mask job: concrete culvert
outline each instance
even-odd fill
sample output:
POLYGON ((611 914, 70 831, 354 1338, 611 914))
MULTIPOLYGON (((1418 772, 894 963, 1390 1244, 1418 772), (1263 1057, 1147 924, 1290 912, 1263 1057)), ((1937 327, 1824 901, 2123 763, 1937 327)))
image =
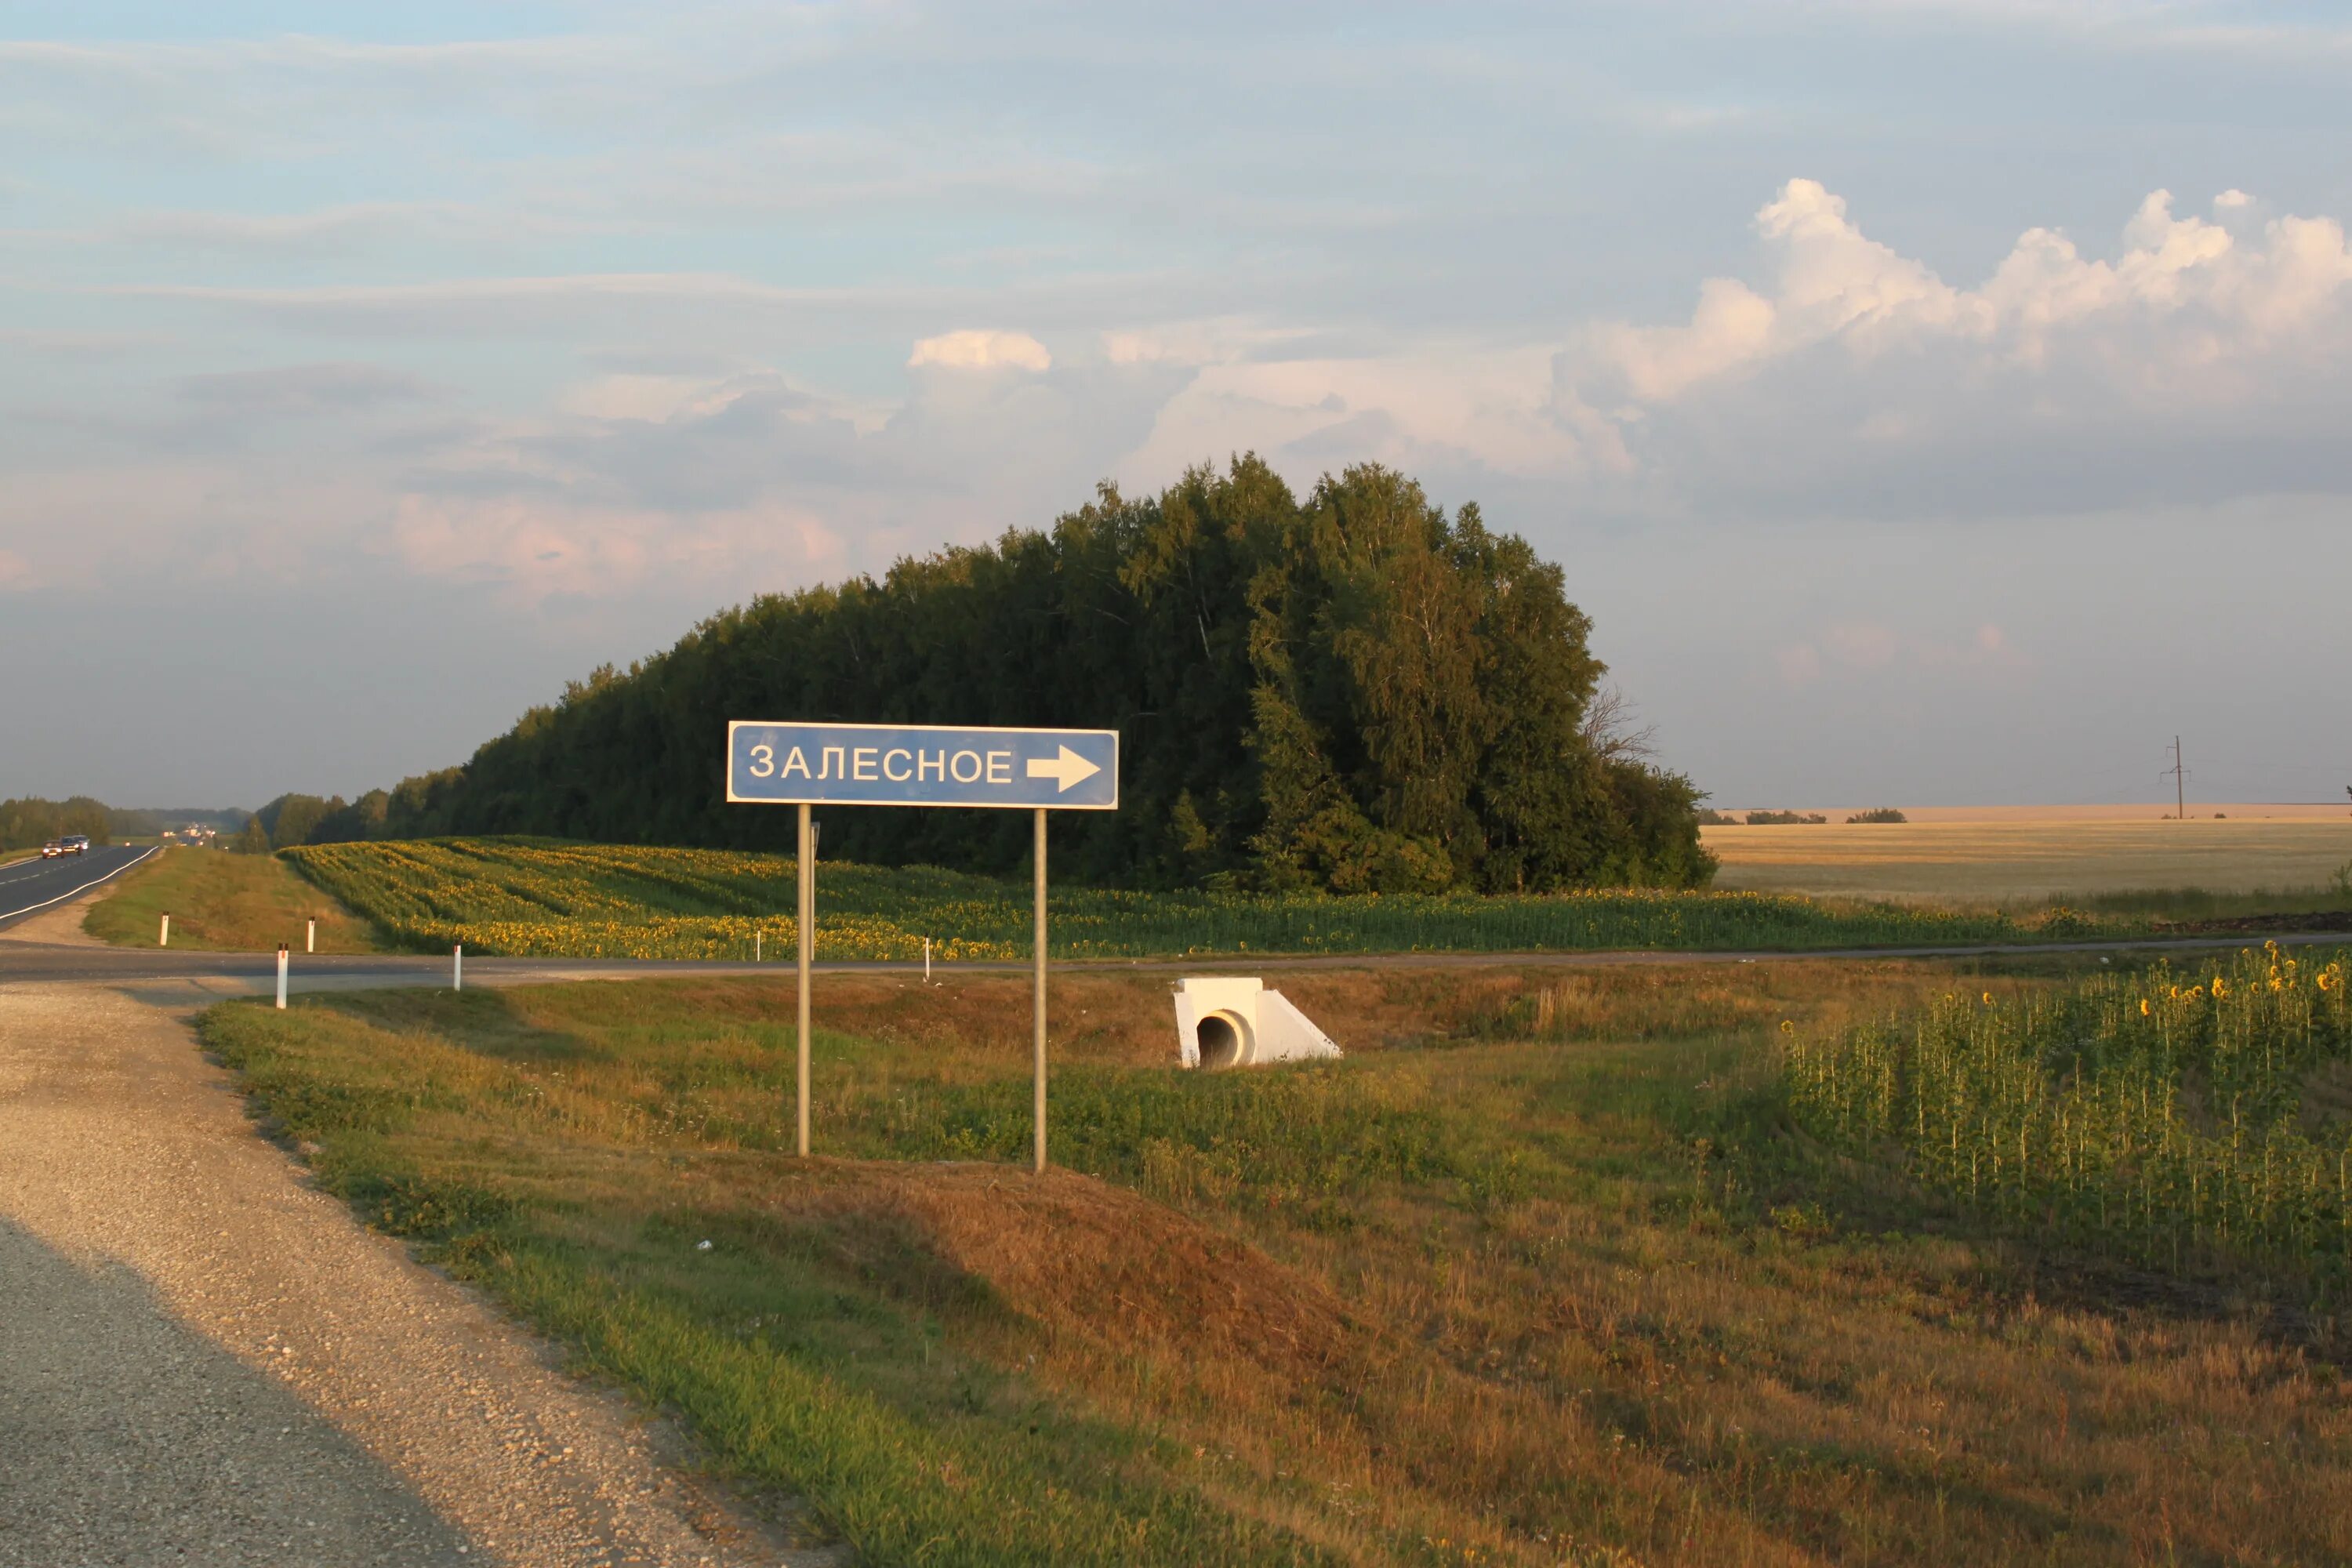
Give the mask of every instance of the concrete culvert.
POLYGON ((1176 983, 1173 999, 1180 1065, 1213 1070, 1339 1056, 1339 1047, 1279 993, 1265 990, 1261 979, 1242 977, 1188 977, 1176 983))
POLYGON ((1230 1013, 1217 1012, 1202 1018, 1197 1027, 1198 1060, 1202 1068, 1213 1070, 1233 1067, 1246 1059, 1244 1045, 1244 1026, 1230 1013))

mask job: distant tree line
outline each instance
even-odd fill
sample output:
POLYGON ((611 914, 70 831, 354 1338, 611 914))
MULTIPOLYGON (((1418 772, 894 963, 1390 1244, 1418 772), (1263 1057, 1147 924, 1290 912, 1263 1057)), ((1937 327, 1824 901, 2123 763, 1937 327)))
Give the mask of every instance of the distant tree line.
MULTIPOLYGON (((604 667, 480 748, 468 763, 347 802, 287 795, 257 814, 272 844, 493 832, 733 847, 789 847, 791 812, 723 804, 723 726, 732 718, 1118 728, 1122 737, 1122 809, 1056 821, 1056 872, 1097 884, 1378 890, 1704 884, 1716 863, 1699 843, 1694 785, 1649 762, 1649 742, 1588 646, 1589 618, 1568 599, 1563 573, 1517 537, 1488 531, 1473 504, 1447 515, 1407 478, 1374 466, 1327 477, 1303 500, 1255 457, 1191 472, 1156 498, 1129 499, 1110 487, 1053 527, 900 563, 885 575, 761 598, 707 619, 670 649, 621 671, 604 667)), ((1028 853, 1026 813, 828 807, 822 846, 828 858, 1009 871, 1028 853)))
POLYGON ((229 847, 242 852, 259 853, 312 844, 426 837, 441 832, 432 794, 437 784, 463 777, 464 769, 455 768, 405 781, 395 790, 374 789, 348 803, 340 795, 327 797, 294 793, 281 795, 255 811, 229 847))
POLYGON ((197 823, 231 830, 244 824, 250 815, 243 810, 209 808, 114 808, 92 797, 79 795, 59 802, 33 797, 0 801, 0 850, 36 846, 58 837, 86 834, 97 845, 114 838, 153 837, 169 828, 197 823))
POLYGON ((37 847, 51 839, 74 835, 88 835, 95 845, 107 842, 113 830, 114 813, 105 804, 88 796, 73 796, 60 802, 28 796, 0 801, 0 850, 37 847))
MULTIPOLYGON (((1696 813, 1696 819, 1701 826, 1741 826, 1825 825, 1829 819, 1823 814, 1772 809, 1750 811, 1743 817, 1738 814, 1702 806, 1696 813)), ((1868 808, 1848 816, 1844 820, 1849 824, 1901 824, 1907 821, 1906 815, 1896 807, 1868 808)))

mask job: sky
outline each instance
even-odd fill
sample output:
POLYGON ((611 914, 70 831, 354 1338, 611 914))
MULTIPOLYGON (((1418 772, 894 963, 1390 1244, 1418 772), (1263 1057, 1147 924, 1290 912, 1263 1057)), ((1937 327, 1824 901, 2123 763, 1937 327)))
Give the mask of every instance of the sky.
POLYGON ((2004 0, 1551 5, 949 5, 902 4, 0 4, 0 795, 90 793, 121 805, 255 805, 287 789, 349 795, 454 762, 596 665, 646 656, 722 606, 1052 521, 1108 480, 1146 493, 1193 465, 1255 450, 1302 489, 1350 462, 1389 463, 1555 559, 1661 755, 1723 805, 2074 803, 2168 799, 2174 735, 2206 800, 2329 800, 2352 784, 2352 17, 2341 6, 2004 0))

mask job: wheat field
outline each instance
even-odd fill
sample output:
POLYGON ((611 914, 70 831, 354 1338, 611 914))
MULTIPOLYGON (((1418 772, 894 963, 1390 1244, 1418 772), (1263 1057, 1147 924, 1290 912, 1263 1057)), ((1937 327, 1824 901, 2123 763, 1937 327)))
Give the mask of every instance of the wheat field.
POLYGON ((2338 820, 2098 821, 2025 820, 1706 827, 1704 842, 1723 862, 1715 886, 1721 889, 1830 896, 2000 903, 2107 893, 2194 888, 2217 892, 2309 889, 2326 886, 2352 857, 2352 814, 2338 820))

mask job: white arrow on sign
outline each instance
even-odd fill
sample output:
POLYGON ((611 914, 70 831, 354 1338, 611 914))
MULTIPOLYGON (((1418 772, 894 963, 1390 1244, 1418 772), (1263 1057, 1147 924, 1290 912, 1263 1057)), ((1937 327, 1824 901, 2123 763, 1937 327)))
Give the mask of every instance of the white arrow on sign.
POLYGON ((1026 763, 1026 776, 1033 778, 1051 778, 1057 781, 1057 793, 1065 793, 1075 784, 1098 773, 1102 769, 1063 744, 1056 758, 1031 758, 1026 763))

